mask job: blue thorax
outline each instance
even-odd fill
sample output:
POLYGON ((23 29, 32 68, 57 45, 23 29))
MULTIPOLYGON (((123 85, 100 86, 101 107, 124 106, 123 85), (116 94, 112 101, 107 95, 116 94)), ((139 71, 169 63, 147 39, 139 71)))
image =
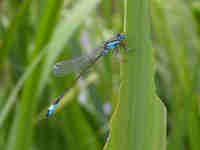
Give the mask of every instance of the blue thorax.
POLYGON ((112 41, 106 44, 106 47, 109 49, 113 48, 118 44, 121 42, 117 40, 116 41, 112 41))

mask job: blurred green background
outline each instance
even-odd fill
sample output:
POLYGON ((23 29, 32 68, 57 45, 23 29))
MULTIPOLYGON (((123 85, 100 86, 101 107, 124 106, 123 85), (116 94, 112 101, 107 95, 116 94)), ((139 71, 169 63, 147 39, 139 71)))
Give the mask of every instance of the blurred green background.
MULTIPOLYGON (((45 113, 48 107, 64 90, 73 80, 76 74, 72 74, 59 78, 54 77, 52 72, 55 62, 68 58, 79 56, 83 53, 88 53, 116 33, 123 31, 123 22, 124 12, 122 0, 83 0, 70 0, 44 1, 36 0, 32 1, 26 0, 2 0, 0 3, 0 11, 1 15, 0 22, 0 150, 46 149, 51 150, 55 149, 82 150, 99 150, 103 148, 109 133, 108 124, 116 103, 115 99, 118 99, 120 82, 119 75, 120 70, 119 63, 119 57, 107 55, 102 59, 88 72, 64 98, 63 102, 56 111, 55 115, 45 121, 45 113)), ((186 1, 182 0, 170 0, 166 1, 156 0, 151 0, 149 14, 151 18, 152 34, 152 42, 155 53, 155 81, 157 94, 167 107, 167 150, 198 150, 200 147, 200 123, 199 119, 200 107, 200 96, 199 91, 200 71, 200 2, 197 0, 186 1)))

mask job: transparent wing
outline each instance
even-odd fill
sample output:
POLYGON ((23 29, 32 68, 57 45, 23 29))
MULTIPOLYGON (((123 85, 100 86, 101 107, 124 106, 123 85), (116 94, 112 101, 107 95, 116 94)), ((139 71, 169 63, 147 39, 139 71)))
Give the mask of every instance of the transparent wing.
POLYGON ((57 76, 62 76, 68 74, 72 72, 78 72, 82 70, 83 68, 87 68, 87 66, 91 63, 93 58, 90 57, 86 55, 84 55, 73 59, 69 59, 59 62, 54 65, 54 75, 57 76))
POLYGON ((69 59, 59 62, 54 65, 54 75, 57 76, 63 76, 70 73, 75 72, 79 72, 85 68, 87 68, 94 60, 99 53, 103 50, 104 50, 104 46, 100 46, 102 47, 99 47, 93 50, 90 54, 86 55, 83 55, 79 57, 73 59, 69 59))

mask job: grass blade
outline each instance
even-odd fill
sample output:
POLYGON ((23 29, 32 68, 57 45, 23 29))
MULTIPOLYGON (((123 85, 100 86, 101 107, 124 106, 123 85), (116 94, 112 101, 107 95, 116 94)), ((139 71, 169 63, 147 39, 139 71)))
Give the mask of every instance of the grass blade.
POLYGON ((148 0, 135 0, 133 1, 128 1, 128 8, 127 21, 128 43, 128 47, 133 47, 137 50, 134 52, 124 52, 123 57, 121 61, 121 75, 120 100, 118 106, 117 111, 113 118, 111 125, 111 140, 109 146, 105 149, 123 150, 121 149, 132 150, 166 150, 166 111, 164 106, 161 102, 155 95, 155 90, 153 80, 154 75, 153 62, 153 51, 150 36, 149 9, 149 5, 148 0))

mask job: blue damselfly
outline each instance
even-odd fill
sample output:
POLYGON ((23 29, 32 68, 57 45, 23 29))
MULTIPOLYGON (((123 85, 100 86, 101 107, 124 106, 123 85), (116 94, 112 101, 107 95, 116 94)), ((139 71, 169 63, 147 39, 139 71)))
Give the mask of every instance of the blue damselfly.
POLYGON ((111 40, 104 42, 103 46, 100 46, 102 47, 96 49, 92 54, 88 55, 84 55, 74 59, 69 59, 59 62, 54 65, 54 72, 55 76, 60 76, 65 75, 72 72, 80 72, 71 85, 67 88, 63 94, 59 96, 53 104, 51 104, 46 115, 46 119, 47 118, 51 115, 52 115, 56 107, 56 106, 63 97, 64 97, 65 93, 69 91, 81 77, 87 70, 91 67, 102 57, 112 50, 114 52, 118 52, 118 48, 121 47, 125 47, 124 38, 125 40, 126 36, 124 33, 118 33, 120 34, 116 34, 111 40))

